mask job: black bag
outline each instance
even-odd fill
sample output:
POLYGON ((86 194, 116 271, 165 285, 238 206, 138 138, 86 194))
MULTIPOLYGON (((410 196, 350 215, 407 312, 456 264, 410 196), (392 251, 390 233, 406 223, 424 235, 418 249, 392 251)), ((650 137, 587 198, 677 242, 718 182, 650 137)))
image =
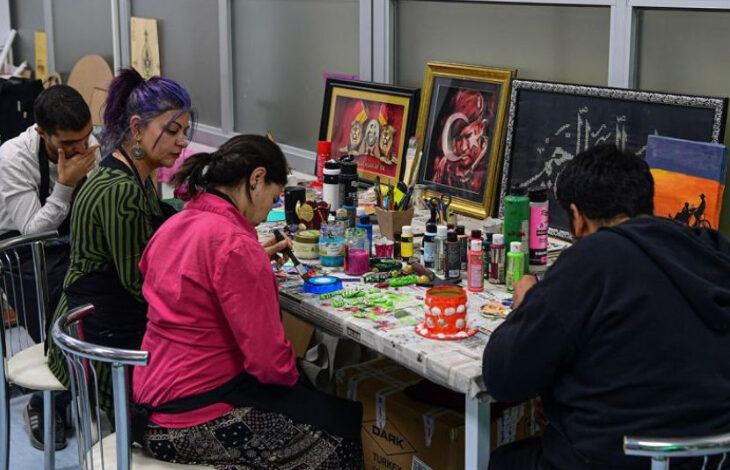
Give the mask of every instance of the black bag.
POLYGON ((42 82, 39 80, 34 80, 17 77, 13 77, 8 79, 0 79, 0 144, 19 135, 24 130, 34 123, 34 116, 33 109, 35 100, 42 90, 42 82))

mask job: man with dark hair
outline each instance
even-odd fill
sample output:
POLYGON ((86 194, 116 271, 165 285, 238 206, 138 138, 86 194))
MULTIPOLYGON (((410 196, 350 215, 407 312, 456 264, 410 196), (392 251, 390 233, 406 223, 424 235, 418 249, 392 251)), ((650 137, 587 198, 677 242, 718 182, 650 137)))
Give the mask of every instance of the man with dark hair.
MULTIPOLYGON (((91 134, 92 126, 89 108, 79 93, 69 86, 58 85, 41 92, 34 104, 34 115, 36 123, 21 134, 0 146, 0 239, 55 230, 65 239, 45 248, 49 299, 46 311, 49 316, 60 297, 63 281, 69 262, 68 234, 71 205, 75 190, 99 159, 98 144, 91 134)), ((10 301, 17 311, 20 304, 25 306, 25 315, 17 314, 18 319, 36 342, 40 341, 37 311, 32 262, 28 253, 21 262, 24 302, 13 298, 13 292, 7 292, 10 301)), ((25 414, 29 425, 31 445, 43 449, 42 393, 34 393, 25 414)), ((65 406, 69 399, 60 394, 57 400, 57 416, 56 449, 66 447, 65 426, 65 406)))
MULTIPOLYGON (((597 146, 576 156, 566 167, 556 184, 556 198, 569 214, 576 243, 564 251, 540 283, 529 275, 515 286, 514 309, 505 322, 493 332, 484 353, 483 372, 488 392, 499 401, 519 401, 540 395, 548 423, 542 439, 530 439, 498 448, 492 454, 490 469, 599 470, 648 469, 649 459, 624 456, 621 443, 624 435, 666 437, 710 435, 730 431, 730 361, 724 360, 730 350, 730 242, 714 230, 688 228, 670 220, 653 217, 653 180, 646 162, 613 146, 597 146)), ((695 468, 697 462, 673 460, 672 468, 695 468)))

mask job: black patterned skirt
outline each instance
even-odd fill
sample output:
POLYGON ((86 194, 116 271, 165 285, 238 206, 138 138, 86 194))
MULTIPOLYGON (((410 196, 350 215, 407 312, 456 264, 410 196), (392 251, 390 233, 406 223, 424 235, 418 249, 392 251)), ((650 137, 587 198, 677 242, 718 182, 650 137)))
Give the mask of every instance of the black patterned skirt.
POLYGON ((347 441, 310 425, 294 423, 287 415, 246 407, 236 409, 210 422, 188 428, 174 429, 150 426, 144 436, 144 447, 157 459, 175 463, 211 465, 220 470, 363 470, 364 466, 361 441, 347 441))

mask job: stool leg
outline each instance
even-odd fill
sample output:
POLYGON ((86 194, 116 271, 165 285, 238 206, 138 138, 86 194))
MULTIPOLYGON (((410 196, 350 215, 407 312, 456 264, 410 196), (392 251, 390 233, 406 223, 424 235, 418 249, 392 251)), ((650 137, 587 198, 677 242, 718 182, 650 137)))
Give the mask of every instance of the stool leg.
MULTIPOLYGON (((9 470, 9 443, 10 437, 9 420, 10 416, 9 403, 9 393, 7 381, 4 380, 0 388, 0 469, 5 470, 9 470)), ((1 363, 0 368, 4 367, 1 363)))
POLYGON ((54 401, 53 393, 47 390, 43 391, 44 413, 44 470, 54 470, 55 466, 55 424, 54 401))

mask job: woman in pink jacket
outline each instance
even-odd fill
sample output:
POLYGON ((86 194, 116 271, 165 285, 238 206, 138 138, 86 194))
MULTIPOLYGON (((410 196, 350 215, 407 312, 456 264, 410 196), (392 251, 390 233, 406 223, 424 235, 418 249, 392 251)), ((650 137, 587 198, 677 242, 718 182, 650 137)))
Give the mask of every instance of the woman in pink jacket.
POLYGON ((320 393, 299 380, 295 355, 281 325, 277 283, 269 260, 290 244, 289 240, 260 244, 254 227, 265 220, 273 202, 277 201, 286 181, 288 170, 286 159, 276 144, 259 135, 240 135, 231 139, 215 152, 190 156, 174 179, 177 185, 186 184, 192 199, 154 234, 143 255, 139 266, 144 277, 143 294, 149 304, 147 329, 141 348, 151 353, 149 366, 134 368, 135 436, 154 457, 171 462, 215 465, 227 469, 359 469, 363 467, 360 437, 362 405, 320 393))

